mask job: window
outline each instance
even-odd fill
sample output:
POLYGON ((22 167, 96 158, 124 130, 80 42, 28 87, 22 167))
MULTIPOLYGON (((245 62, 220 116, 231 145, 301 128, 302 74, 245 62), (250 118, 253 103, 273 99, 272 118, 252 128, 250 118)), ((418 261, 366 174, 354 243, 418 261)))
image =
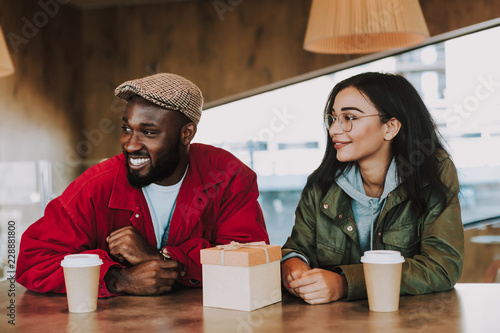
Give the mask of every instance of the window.
POLYGON ((260 192, 260 198, 272 244, 283 244, 289 234, 294 223, 294 212, 308 175, 319 165, 325 149, 326 135, 322 125, 322 114, 329 92, 338 81, 359 73, 369 71, 393 72, 405 76, 419 92, 434 118, 458 169, 461 186, 462 219, 465 225, 478 220, 500 215, 500 156, 499 152, 500 139, 500 50, 493 41, 500 40, 500 19, 481 26, 471 27, 468 32, 457 32, 453 38, 448 35, 435 38, 423 46, 396 53, 364 57, 344 66, 327 69, 321 74, 288 82, 277 88, 267 89, 247 97, 211 106, 204 111, 195 141, 211 144, 229 150, 257 173, 260 192))

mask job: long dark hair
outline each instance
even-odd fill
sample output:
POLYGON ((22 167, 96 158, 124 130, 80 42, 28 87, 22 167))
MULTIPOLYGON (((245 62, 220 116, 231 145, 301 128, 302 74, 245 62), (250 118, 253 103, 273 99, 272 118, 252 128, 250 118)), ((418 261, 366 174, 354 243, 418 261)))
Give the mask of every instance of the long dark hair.
MULTIPOLYGON (((439 133, 430 113, 414 87, 403 77, 399 75, 372 72, 368 72, 351 77, 340 82, 332 89, 325 108, 324 113, 331 113, 336 96, 342 90, 349 87, 353 87, 370 100, 382 116, 380 117, 382 124, 394 117, 401 122, 401 129, 392 142, 391 148, 395 158, 400 182, 412 202, 422 215, 425 209, 425 197, 421 190, 422 182, 428 183, 438 196, 443 204, 446 199, 446 187, 440 179, 436 154, 438 149, 444 149, 439 133)), ((317 183, 324 196, 337 177, 356 162, 342 162, 337 159, 337 152, 327 132, 327 142, 325 154, 319 167, 309 176, 304 192, 317 183)))

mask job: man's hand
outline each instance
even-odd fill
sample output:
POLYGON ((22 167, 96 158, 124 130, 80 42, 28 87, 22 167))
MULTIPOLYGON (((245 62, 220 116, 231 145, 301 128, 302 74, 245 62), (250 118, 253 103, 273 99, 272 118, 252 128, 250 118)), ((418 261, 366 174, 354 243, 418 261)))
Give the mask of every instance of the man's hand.
POLYGON ((298 258, 290 258, 281 264, 282 275, 282 279, 284 287, 291 293, 296 296, 299 296, 296 291, 289 287, 290 283, 295 280, 300 278, 304 272, 311 270, 311 269, 305 262, 298 258))
POLYGON ((344 275, 339 274, 326 270, 316 268, 303 273, 300 279, 293 280, 290 284, 290 288, 294 289, 295 292, 309 304, 319 304, 332 302, 347 296, 347 281, 344 275))
POLYGON ((139 295, 158 295, 170 292, 179 276, 179 271, 183 271, 183 266, 179 262, 172 260, 151 260, 129 268, 120 268, 122 269, 111 268, 107 273, 104 279, 109 291, 116 293, 125 293, 139 295))
POLYGON ((111 255, 116 258, 118 262, 123 263, 127 261, 134 266, 147 261, 157 259, 161 259, 162 257, 158 250, 148 244, 133 226, 127 226, 113 231, 106 239, 109 245, 111 255))

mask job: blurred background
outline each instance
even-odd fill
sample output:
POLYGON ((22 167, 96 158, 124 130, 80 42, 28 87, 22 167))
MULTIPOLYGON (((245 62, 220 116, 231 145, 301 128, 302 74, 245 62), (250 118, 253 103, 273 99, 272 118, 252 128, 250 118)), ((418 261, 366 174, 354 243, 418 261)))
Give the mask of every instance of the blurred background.
POLYGON ((23 231, 43 214, 43 208, 86 168, 119 153, 120 119, 124 105, 114 98, 113 89, 124 81, 160 72, 172 72, 190 79, 200 87, 205 97, 205 109, 195 141, 227 148, 257 172, 263 208, 272 243, 282 245, 293 226, 294 212, 307 176, 318 166, 323 154, 326 139, 322 124, 322 112, 329 90, 341 79, 366 70, 398 72, 406 76, 418 89, 432 113, 459 170, 462 187, 461 200, 466 237, 466 262, 461 282, 481 282, 491 261, 500 260, 500 175, 500 112, 499 28, 493 28, 469 35, 468 27, 496 19, 500 16, 500 0, 469 1, 465 0, 419 1, 431 36, 438 36, 441 41, 396 54, 352 55, 329 55, 307 52, 302 48, 311 0, 39 0, 0 1, 0 23, 15 71, 0 80, 0 277, 7 268, 8 227, 15 221, 17 244, 23 231), (452 38, 462 34, 460 29, 467 29, 467 36, 452 38))

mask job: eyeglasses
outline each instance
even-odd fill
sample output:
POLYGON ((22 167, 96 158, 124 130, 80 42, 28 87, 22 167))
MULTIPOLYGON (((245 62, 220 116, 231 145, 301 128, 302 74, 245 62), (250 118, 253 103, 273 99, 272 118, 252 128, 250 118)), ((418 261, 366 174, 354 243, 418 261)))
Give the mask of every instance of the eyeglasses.
POLYGON ((352 129, 353 124, 353 120, 356 120, 361 118, 377 116, 384 116, 384 114, 367 115, 363 116, 354 116, 346 114, 340 114, 338 117, 331 114, 326 114, 324 118, 324 122, 325 128, 329 131, 331 127, 335 122, 338 118, 340 126, 344 132, 350 132, 352 129))

